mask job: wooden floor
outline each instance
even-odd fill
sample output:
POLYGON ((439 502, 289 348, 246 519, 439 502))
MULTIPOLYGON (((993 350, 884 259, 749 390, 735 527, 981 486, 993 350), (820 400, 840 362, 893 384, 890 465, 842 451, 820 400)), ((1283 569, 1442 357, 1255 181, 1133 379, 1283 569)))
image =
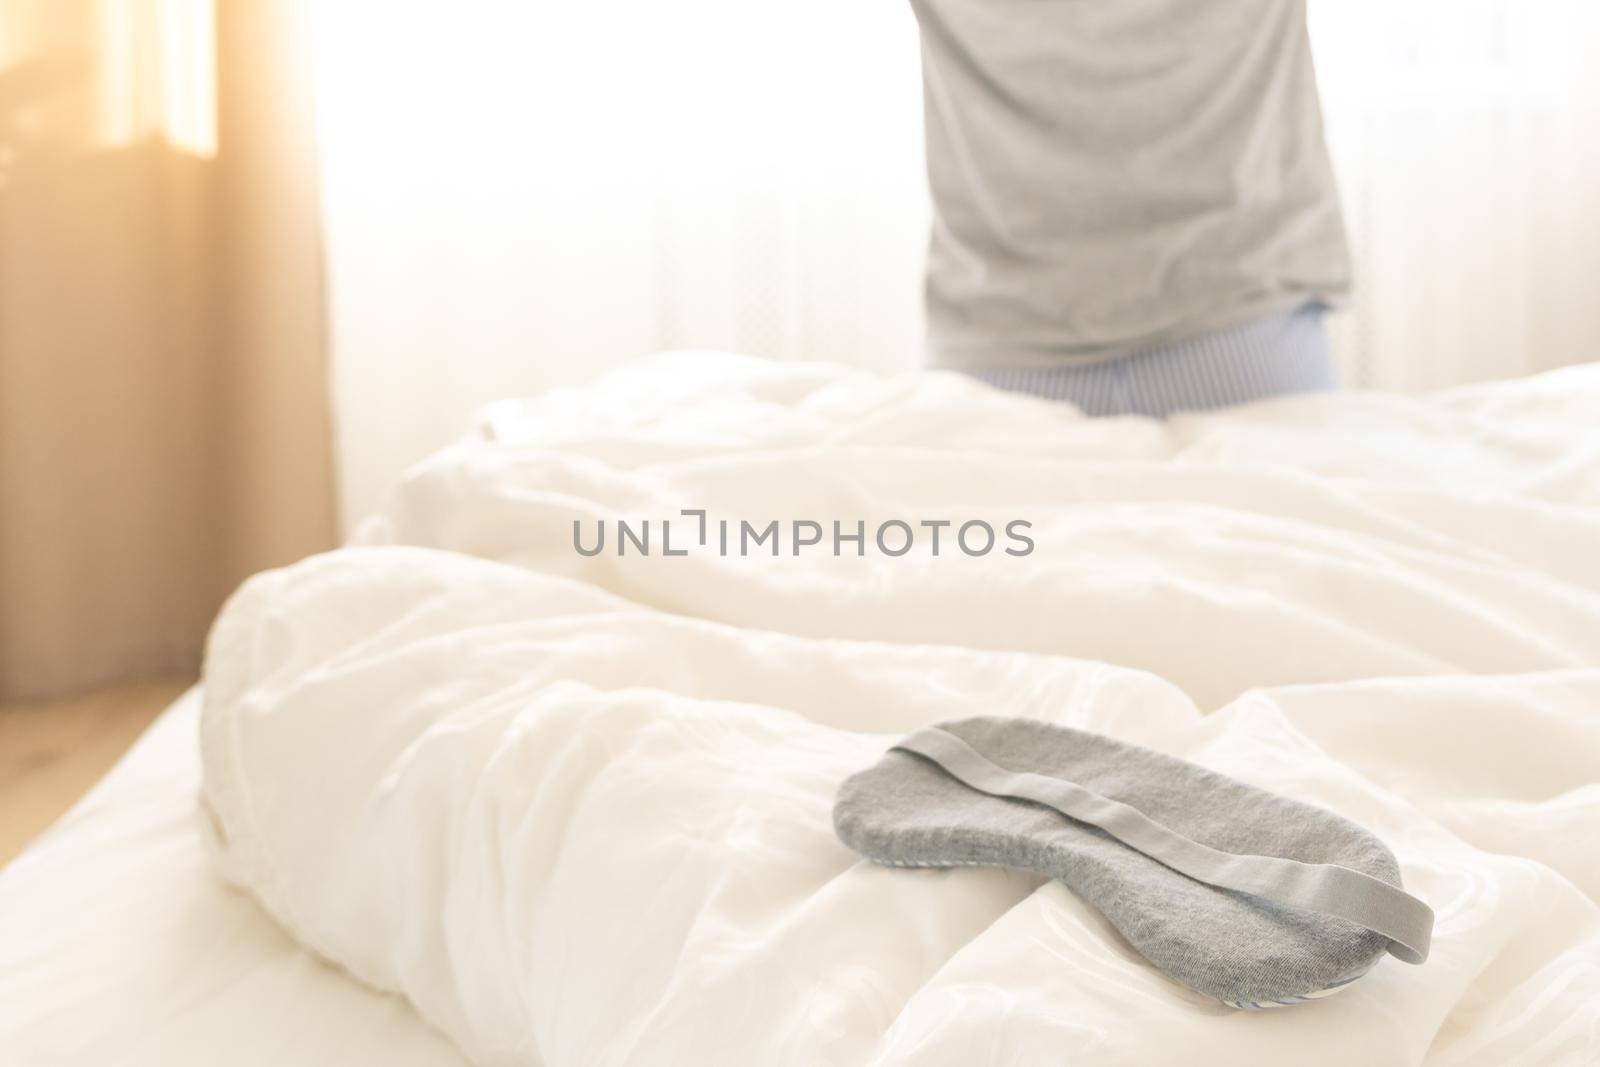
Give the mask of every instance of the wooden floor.
POLYGON ((192 684, 192 679, 176 678, 124 682, 70 698, 36 703, 0 705, 0 866, 4 864, 63 813, 110 768, 161 710, 192 684))

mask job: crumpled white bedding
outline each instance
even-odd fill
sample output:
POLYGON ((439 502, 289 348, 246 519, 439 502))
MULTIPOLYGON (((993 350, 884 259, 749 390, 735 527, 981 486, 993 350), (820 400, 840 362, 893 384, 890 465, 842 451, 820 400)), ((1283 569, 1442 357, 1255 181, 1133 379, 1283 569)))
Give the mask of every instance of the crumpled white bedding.
POLYGON ((1600 365, 1420 398, 1347 394, 1280 400, 1218 415, 1098 421, 940 373, 881 379, 829 367, 702 355, 656 357, 584 389, 491 408, 478 434, 415 468, 353 546, 250 581, 214 629, 205 675, 204 800, 219 865, 303 943, 371 985, 401 993, 479 1065, 1217 1063, 1507 1064, 1596 1063, 1600 1046, 1600 365), (1033 716, 1117 735, 1341 812, 1380 833, 1437 916, 1432 959, 1419 969, 1387 961, 1340 996, 1270 1014, 1231 1011, 1167 981, 1061 886, 1006 871, 890 871, 856 859, 831 834, 832 791, 902 731, 976 713, 1033 716), (572 521, 677 517, 681 508, 737 520, 1029 520, 1033 554, 784 555, 580 556, 572 521))
POLYGON ((199 692, 193 690, 169 708, 110 774, 44 835, 0 871, 0 1066, 24 1067, 464 1067, 460 1052, 397 998, 376 993, 307 954, 249 898, 213 877, 197 823, 199 692))

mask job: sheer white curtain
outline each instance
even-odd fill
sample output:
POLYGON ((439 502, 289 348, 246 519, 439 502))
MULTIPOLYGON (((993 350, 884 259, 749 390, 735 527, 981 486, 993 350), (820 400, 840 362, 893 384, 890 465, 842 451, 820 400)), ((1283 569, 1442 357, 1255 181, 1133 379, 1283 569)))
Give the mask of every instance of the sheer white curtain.
MULTIPOLYGON (((821 358, 883 368, 916 366, 920 357, 920 276, 926 223, 916 31, 905 1, 605 0, 559 5, 466 0, 347 0, 317 6, 316 45, 337 422, 346 521, 365 512, 400 469, 457 434, 476 404, 584 379, 627 357, 667 347, 719 347, 784 358, 821 358)), ((1313 31, 1333 148, 1347 204, 1360 287, 1353 307, 1334 319, 1335 343, 1351 384, 1408 389, 1521 373, 1590 356, 1600 331, 1600 94, 1584 57, 1599 44, 1591 0, 1311 0, 1313 31)))
POLYGON ((892 367, 914 365, 921 327, 919 272, 928 216, 921 167, 921 113, 915 25, 903 3, 824 0, 779 4, 758 0, 595 0, 575 4, 346 0, 319 6, 318 65, 337 411, 346 520, 364 513, 401 467, 455 436, 476 404, 583 380, 628 357, 666 348, 705 347, 892 367))
POLYGON ((1600 4, 1587 0, 1311 0, 1309 11, 1328 136, 1339 177, 1355 264, 1357 293, 1349 309, 1330 321, 1347 384, 1407 390, 1530 373, 1600 356, 1600 75, 1592 58, 1600 47, 1600 4))

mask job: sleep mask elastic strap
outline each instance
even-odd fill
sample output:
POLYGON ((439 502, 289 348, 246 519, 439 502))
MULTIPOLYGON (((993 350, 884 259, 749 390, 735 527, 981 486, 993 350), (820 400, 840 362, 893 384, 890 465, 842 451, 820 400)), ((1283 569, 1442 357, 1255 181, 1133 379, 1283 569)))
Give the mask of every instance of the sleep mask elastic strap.
POLYGON ((1045 805, 1076 821, 1099 828, 1127 846, 1188 877, 1213 886, 1256 896, 1271 902, 1349 920, 1390 939, 1389 952, 1402 961, 1420 965, 1428 956, 1434 917, 1430 906, 1391 884, 1358 871, 1334 864, 1309 864, 1285 858, 1222 852, 1183 836, 1133 808, 1062 779, 1000 768, 955 735, 933 726, 901 740, 894 747, 928 759, 968 787, 993 796, 1015 798, 1045 805))

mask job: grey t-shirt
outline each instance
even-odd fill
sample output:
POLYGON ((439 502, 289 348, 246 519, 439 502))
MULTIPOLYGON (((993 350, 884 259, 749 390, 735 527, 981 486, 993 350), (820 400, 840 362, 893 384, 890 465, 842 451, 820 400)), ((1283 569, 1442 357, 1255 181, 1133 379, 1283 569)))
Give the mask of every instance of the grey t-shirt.
POLYGON ((921 29, 929 175, 935 210, 927 277, 930 348, 935 365, 964 368, 1091 362, 1234 325, 1313 300, 1335 303, 1349 288, 1349 265, 1342 220, 1322 129, 1302 0, 911 0, 921 29))

